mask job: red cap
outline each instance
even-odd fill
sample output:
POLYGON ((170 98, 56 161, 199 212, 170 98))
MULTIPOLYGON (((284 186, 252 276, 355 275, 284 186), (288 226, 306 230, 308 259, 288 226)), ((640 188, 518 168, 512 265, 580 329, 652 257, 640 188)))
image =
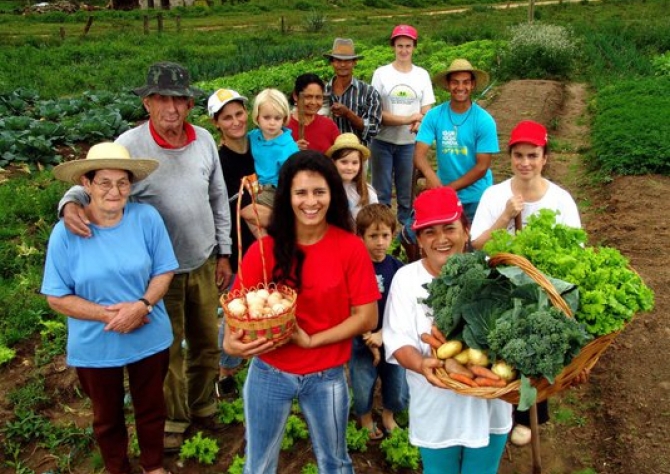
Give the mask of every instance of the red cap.
POLYGON ((393 30, 390 39, 392 41, 397 37, 401 36, 405 36, 410 38, 415 41, 419 40, 418 39, 418 35, 417 31, 414 27, 407 25, 397 25, 393 30))
POLYGON ((415 230, 434 225, 441 224, 448 224, 456 221, 460 219, 463 212, 463 208, 455 190, 450 187, 446 186, 427 190, 418 195, 414 203, 415 219, 411 229, 415 230))
POLYGON ((533 121, 522 121, 517 124, 516 127, 512 130, 510 139, 508 143, 510 147, 518 143, 529 143, 533 145, 542 147, 546 146, 548 140, 547 129, 542 125, 533 121))

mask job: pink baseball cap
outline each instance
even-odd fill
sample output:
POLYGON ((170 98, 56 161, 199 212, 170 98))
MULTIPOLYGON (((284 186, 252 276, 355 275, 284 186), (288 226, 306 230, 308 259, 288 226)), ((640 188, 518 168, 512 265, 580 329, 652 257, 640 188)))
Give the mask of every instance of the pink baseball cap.
POLYGON ((430 226, 440 224, 448 224, 456 221, 460 219, 463 212, 463 208, 455 190, 451 187, 443 186, 443 187, 426 190, 417 196, 414 203, 415 219, 412 225, 412 230, 418 230, 430 226))
POLYGON ((396 26, 393 30, 390 38, 391 42, 397 37, 401 36, 405 36, 410 38, 415 41, 419 40, 418 39, 418 35, 417 31, 413 26, 401 24, 396 26))
POLYGON ((542 147, 546 146, 548 139, 547 131, 545 127, 539 123, 532 121, 520 121, 512 131, 508 145, 510 147, 518 143, 529 143, 533 145, 542 147))

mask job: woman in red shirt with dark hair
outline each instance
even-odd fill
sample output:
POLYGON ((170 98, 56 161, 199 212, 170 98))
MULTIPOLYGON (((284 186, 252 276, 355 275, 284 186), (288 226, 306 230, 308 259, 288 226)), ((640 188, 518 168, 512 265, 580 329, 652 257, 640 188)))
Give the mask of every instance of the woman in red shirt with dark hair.
MULTIPOLYGON (((246 436, 245 474, 276 473, 281 440, 293 402, 296 398, 307 421, 320 473, 354 473, 347 451, 346 436, 350 398, 343 367, 350 357, 353 338, 375 328, 377 320, 377 301, 380 296, 371 260, 363 243, 353 232, 353 222, 348 210, 347 198, 335 165, 321 153, 307 150, 295 153, 286 161, 281 170, 267 237, 252 245, 242 261, 243 285, 248 288, 263 282, 263 261, 259 248, 263 245, 266 271, 275 283, 288 285, 297 291, 296 319, 297 327, 289 343, 272 351, 272 342, 262 338, 249 343, 242 343, 242 331, 233 333, 227 327, 223 345, 226 353, 241 357, 257 356, 251 361, 244 389, 246 436)), ((232 290, 242 288, 238 278, 232 290)))

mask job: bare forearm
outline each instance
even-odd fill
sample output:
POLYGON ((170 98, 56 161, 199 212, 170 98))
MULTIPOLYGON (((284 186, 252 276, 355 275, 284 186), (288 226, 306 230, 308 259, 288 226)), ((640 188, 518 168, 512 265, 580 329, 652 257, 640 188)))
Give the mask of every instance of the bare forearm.
POLYGON ((355 337, 376 328, 377 322, 377 302, 355 307, 352 311, 352 315, 339 324, 331 328, 311 335, 310 338, 310 347, 317 347, 335 343, 355 337))
POLYGON ((447 184, 447 185, 458 191, 471 185, 483 177, 484 177, 489 168, 490 167, 477 163, 476 165, 461 177, 447 184))
POLYGON ((416 347, 408 346, 404 346, 395 351, 393 355, 400 365, 406 369, 411 370, 422 375, 422 363, 423 357, 416 347))
POLYGON ((107 323, 111 316, 105 311, 105 307, 99 304, 90 301, 75 295, 61 296, 63 297, 48 296, 47 301, 51 309, 57 312, 73 318, 84 320, 97 321, 107 323))
POLYGON ((143 298, 147 299, 152 304, 154 304, 161 300, 167 292, 174 275, 174 272, 168 272, 154 277, 150 280, 147 288, 144 293, 143 298))

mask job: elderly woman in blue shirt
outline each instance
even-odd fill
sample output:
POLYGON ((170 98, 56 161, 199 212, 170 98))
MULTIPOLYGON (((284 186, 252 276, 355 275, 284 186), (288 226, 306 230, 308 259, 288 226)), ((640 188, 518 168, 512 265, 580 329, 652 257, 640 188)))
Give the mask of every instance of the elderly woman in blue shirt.
POLYGON ((170 322, 162 300, 178 264, 164 224, 158 212, 151 205, 128 202, 132 183, 142 180, 158 167, 158 162, 150 159, 133 159, 122 145, 103 142, 91 148, 86 159, 63 163, 53 170, 57 179, 82 185, 91 200, 84 210, 93 230, 90 238, 84 238, 67 231, 62 221, 57 223, 50 237, 41 291, 52 309, 68 317, 67 364, 75 367, 83 389, 92 401, 94 434, 109 474, 129 474, 131 469, 128 457, 128 436, 123 411, 124 395, 124 369, 127 370, 140 450, 140 464, 145 474, 163 474, 163 435, 166 413, 162 385, 169 365, 169 348, 173 340, 170 322))

